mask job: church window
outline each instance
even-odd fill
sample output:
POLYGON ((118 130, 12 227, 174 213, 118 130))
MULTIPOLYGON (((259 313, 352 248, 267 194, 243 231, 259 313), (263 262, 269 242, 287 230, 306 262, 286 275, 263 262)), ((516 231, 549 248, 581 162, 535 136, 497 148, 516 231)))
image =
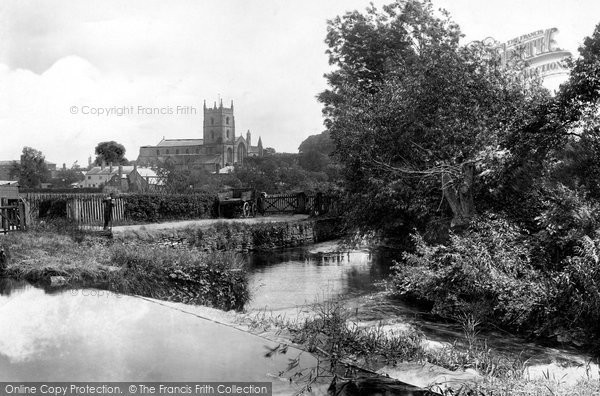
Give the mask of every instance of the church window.
POLYGON ((211 119, 211 125, 214 125, 214 118, 211 117, 210 121, 211 119))
POLYGON ((229 130, 227 130, 226 135, 228 139, 229 137, 229 130))
POLYGON ((214 130, 211 130, 211 140, 214 140, 214 130))
POLYGON ((226 117, 226 124, 229 125, 229 117, 226 117))

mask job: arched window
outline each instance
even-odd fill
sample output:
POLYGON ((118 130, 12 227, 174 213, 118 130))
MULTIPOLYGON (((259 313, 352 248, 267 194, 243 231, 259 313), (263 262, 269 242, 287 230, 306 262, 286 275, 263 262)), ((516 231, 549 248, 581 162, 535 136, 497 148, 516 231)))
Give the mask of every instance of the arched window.
POLYGON ((227 162, 228 164, 232 164, 233 162, 233 151, 231 147, 230 146, 227 150, 227 162))
POLYGON ((211 140, 214 140, 214 130, 211 130, 211 140))
POLYGON ((229 117, 226 117, 226 124, 229 125, 229 117))
POLYGON ((227 130, 226 133, 227 138, 229 138, 230 134, 229 135, 229 130, 227 130))
POLYGON ((214 126, 214 118, 211 117, 210 121, 212 126, 213 124, 214 126))
POLYGON ((244 159, 246 156, 246 148, 244 144, 240 144, 238 145, 237 154, 237 161, 239 164, 243 164, 244 160, 244 159))

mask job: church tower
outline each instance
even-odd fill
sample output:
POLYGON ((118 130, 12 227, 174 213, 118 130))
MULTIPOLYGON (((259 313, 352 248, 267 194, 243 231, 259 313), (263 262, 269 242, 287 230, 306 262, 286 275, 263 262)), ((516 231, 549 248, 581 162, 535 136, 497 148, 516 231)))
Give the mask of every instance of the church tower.
POLYGON ((222 99, 218 106, 216 102, 212 108, 206 106, 206 100, 204 104, 203 144, 206 155, 216 155, 220 154, 222 159, 220 166, 233 165, 235 159, 234 155, 235 151, 235 125, 233 100, 230 108, 223 107, 222 99))

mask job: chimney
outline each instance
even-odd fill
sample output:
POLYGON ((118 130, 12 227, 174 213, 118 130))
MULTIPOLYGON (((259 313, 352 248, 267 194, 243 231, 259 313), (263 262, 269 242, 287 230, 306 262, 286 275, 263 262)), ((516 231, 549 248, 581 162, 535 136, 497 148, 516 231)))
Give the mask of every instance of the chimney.
POLYGON ((123 166, 120 164, 118 167, 118 177, 120 181, 122 179, 123 171, 123 166))
POLYGON ((62 168, 64 172, 66 169, 66 165, 67 164, 63 163, 63 167, 62 168))
POLYGON ((134 162, 133 165, 134 172, 135 170, 137 173, 137 162, 134 162))

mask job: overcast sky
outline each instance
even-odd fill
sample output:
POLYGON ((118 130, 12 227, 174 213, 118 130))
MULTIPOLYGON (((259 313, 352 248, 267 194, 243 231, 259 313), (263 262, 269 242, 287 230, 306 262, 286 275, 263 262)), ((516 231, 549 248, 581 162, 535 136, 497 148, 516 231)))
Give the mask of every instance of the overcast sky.
MULTIPOLYGON (((0 8, 0 160, 17 159, 24 145, 40 149, 49 161, 70 166, 76 159, 84 167, 98 142, 114 140, 126 145, 128 159, 136 159, 141 145, 156 145, 163 138, 202 138, 202 100, 210 104, 221 98, 227 106, 234 100, 237 134, 251 130, 254 142, 261 136, 265 147, 273 147, 279 152, 296 152, 302 140, 323 130, 321 107, 314 97, 327 86, 322 75, 329 69, 325 49, 326 20, 353 9, 365 10, 369 2, 361 0, 327 0, 101 1, 2 0, 0 8), (132 108, 134 112, 122 116, 85 114, 101 108, 132 108), (171 109, 172 114, 139 114, 139 107, 171 109), (195 108, 198 114, 177 114, 177 106, 195 108)), ((600 0, 504 0, 500 1, 468 0, 434 0, 434 5, 447 9, 466 35, 467 41, 492 37, 504 41, 536 30, 557 27, 560 31, 556 38, 558 45, 575 53, 578 46, 600 20, 600 0)), ((374 1, 378 6, 390 1, 374 1)))

